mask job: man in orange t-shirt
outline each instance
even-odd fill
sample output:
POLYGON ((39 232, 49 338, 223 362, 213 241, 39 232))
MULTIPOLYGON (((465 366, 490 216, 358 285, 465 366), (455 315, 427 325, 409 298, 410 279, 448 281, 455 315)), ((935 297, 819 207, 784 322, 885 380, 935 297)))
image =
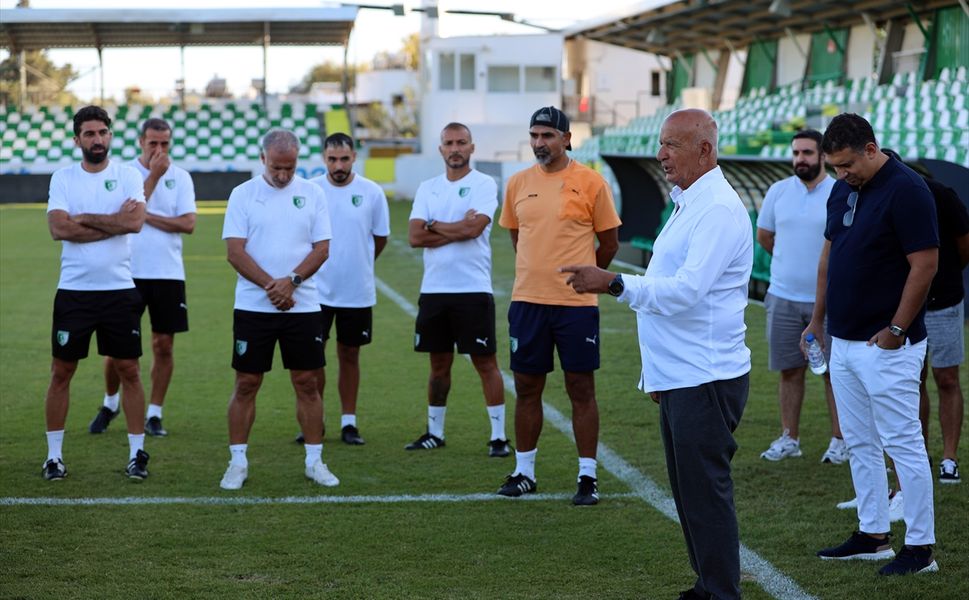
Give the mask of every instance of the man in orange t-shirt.
POLYGON ((579 458, 578 490, 573 499, 575 505, 592 505, 598 502, 596 463, 599 424, 593 373, 599 366, 599 314, 596 295, 578 294, 566 282, 567 275, 557 271, 560 265, 594 263, 606 269, 618 249, 618 217, 608 184, 593 170, 570 159, 565 150, 571 150, 568 117, 555 107, 543 107, 534 113, 529 124, 530 143, 538 164, 514 175, 508 182, 499 224, 509 230, 516 253, 516 275, 508 317, 511 346, 511 368, 514 373, 516 392, 516 468, 497 493, 514 497, 535 492, 535 460, 543 419, 542 394, 548 373, 553 370, 553 351, 557 348, 573 412, 573 427, 579 458))

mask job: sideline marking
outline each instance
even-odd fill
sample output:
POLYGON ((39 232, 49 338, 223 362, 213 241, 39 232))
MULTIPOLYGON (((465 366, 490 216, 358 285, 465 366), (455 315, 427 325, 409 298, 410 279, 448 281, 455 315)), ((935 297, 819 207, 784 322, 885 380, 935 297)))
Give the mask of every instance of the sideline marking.
MULTIPOLYGON (((678 515, 672 497, 649 477, 641 472, 600 441, 597 448, 598 461, 602 466, 630 488, 635 496, 640 498, 672 521, 679 523, 678 515)), ((816 600, 816 598, 802 590, 795 581, 782 573, 744 544, 740 543, 741 570, 753 575, 755 582, 774 598, 786 600, 816 600)), ((571 420, 567 418, 556 408, 543 400, 544 419, 574 442, 571 420)), ((375 277, 376 287, 414 319, 417 315, 416 308, 388 285, 379 278, 375 277)), ((513 377, 504 370, 500 369, 505 389, 514 396, 515 390, 513 377)), ((617 263, 624 268, 638 268, 627 263, 617 263)))

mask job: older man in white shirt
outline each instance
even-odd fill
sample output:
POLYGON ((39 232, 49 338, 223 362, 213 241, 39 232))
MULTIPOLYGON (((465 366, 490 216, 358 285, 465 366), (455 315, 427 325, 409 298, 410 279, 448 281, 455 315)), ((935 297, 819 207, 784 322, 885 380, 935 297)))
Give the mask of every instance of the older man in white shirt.
POLYGON ((670 194, 676 208, 655 242, 653 257, 644 276, 619 275, 591 266, 566 266, 561 269, 572 274, 567 281, 579 293, 610 293, 636 311, 643 369, 638 387, 660 404, 660 421, 672 491, 697 581, 680 598, 740 598, 739 536, 734 505, 730 463, 737 446, 733 436, 745 406, 749 390, 750 352, 745 343, 744 313, 753 258, 753 236, 748 211, 717 165, 717 124, 706 111, 689 109, 673 112, 662 126, 658 156, 668 181, 676 185, 670 194))

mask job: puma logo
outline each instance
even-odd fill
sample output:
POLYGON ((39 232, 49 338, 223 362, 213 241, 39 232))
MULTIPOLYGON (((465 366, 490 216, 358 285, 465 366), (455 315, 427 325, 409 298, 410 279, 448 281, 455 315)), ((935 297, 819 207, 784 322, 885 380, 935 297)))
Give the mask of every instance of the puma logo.
POLYGON ((179 307, 183 309, 187 309, 187 307, 185 303, 179 303, 179 307))
POLYGON ((492 416, 491 419, 497 422, 498 421, 500 420, 500 417, 498 416, 492 416))
POLYGON ((478 343, 486 347, 487 347, 488 343, 488 336, 483 339, 479 338, 475 338, 476 343, 478 343))
POLYGON ((317 336, 313 338, 316 342, 323 343, 323 340, 321 336, 317 336))
POLYGON ((597 335, 595 335, 591 338, 587 337, 586 336, 585 341, 595 345, 597 344, 597 335))
POLYGON ((364 338, 368 338, 369 340, 369 332, 366 330, 365 330, 361 332, 361 334, 364 338))

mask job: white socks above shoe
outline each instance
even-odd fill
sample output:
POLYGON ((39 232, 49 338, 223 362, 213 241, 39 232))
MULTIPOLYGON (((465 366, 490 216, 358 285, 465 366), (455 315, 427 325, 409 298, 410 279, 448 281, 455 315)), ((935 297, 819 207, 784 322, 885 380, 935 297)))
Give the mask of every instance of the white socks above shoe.
POLYGON ((486 406, 491 424, 491 440, 499 439, 503 440, 507 439, 505 433, 505 404, 493 406, 486 406))
POLYGON ((151 404, 149 404, 147 410, 146 416, 146 420, 155 417, 162 419, 162 406, 151 404))
POLYGON ((120 393, 116 393, 112 395, 105 394, 103 402, 103 406, 107 408, 113 412, 118 412, 120 405, 120 393))
POLYGON ((516 468, 514 474, 520 474, 525 476, 535 482, 535 462, 537 451, 537 447, 531 451, 525 452, 515 451, 516 461, 516 468))
POLYGON ((322 444, 304 444, 305 452, 305 466, 310 467, 318 461, 321 461, 323 445, 322 444))
POLYGON ((48 453, 47 460, 58 459, 62 459, 62 447, 64 436, 64 430, 58 430, 56 431, 47 431, 48 453))
POLYGON ((428 406, 428 433, 444 440, 444 424, 445 420, 446 406, 428 406))
POLYGON ((343 414, 341 417, 341 429, 350 426, 356 427, 356 414, 343 414))
POLYGON ((248 445, 246 444, 230 444, 229 448, 230 452, 230 465, 246 468, 248 467, 248 463, 246 454, 248 445))
POLYGON ((587 476, 597 480, 597 460, 594 458, 589 458, 579 457, 578 460, 579 470, 578 477, 587 476))
POLYGON ((145 434, 132 434, 128 433, 129 445, 129 460, 134 459, 139 449, 143 451, 145 434))

